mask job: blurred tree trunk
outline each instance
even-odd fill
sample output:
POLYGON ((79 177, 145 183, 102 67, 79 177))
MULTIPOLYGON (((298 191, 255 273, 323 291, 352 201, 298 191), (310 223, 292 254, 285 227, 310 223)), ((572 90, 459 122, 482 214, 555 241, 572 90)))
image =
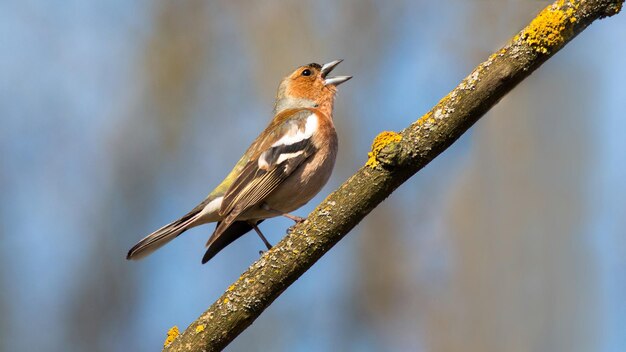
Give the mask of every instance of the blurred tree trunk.
POLYGON ((130 233, 141 233, 140 224, 136 219, 148 219, 153 208, 144 204, 159 204, 144 196, 156 194, 158 169, 160 165, 150 154, 173 155, 178 148, 180 137, 194 88, 194 80, 203 64, 206 45, 203 36, 206 32, 204 17, 206 3, 202 1, 182 2, 162 1, 155 5, 155 29, 140 57, 138 68, 140 80, 140 99, 134 108, 147 106, 149 111, 131 111, 132 118, 125 119, 128 123, 118 129, 110 142, 113 150, 112 171, 116 190, 102 193, 103 200, 94 203, 102 208, 94 212, 98 218, 88 220, 99 233, 88 254, 90 266, 83 271, 84 276, 71 301, 75 302, 68 311, 71 327, 70 332, 81 339, 67 339, 78 342, 74 350, 91 351, 136 350, 139 342, 131 337, 133 332, 122 330, 130 319, 135 299, 128 287, 133 287, 138 279, 131 277, 125 261, 109 259, 120 257, 127 249, 127 240, 111 241, 109 236, 122 226, 128 232, 118 234, 122 239, 130 233), (152 133, 136 133, 144 130, 144 126, 157 126, 156 138, 142 144, 147 148, 122 149, 129 145, 120 141, 154 137, 152 133), (154 119, 156 123, 149 122, 144 119, 154 119), (127 224, 133 224, 134 228, 129 228, 127 224))
MULTIPOLYGON (((591 120, 584 117, 594 114, 587 106, 595 88, 585 84, 592 68, 581 66, 557 65, 552 61, 550 75, 535 76, 523 83, 492 110, 475 133, 475 147, 468 165, 452 185, 449 210, 444 216, 454 255, 447 294, 438 298, 429 317, 426 338, 429 346, 435 351, 527 351, 532 350, 575 351, 598 350, 598 324, 594 306, 583 302, 596 302, 593 291, 597 286, 592 257, 581 237, 586 230, 585 223, 588 176, 593 173, 593 160, 588 153, 595 141, 585 137, 593 128, 591 120), (545 92, 560 92, 546 96, 545 92), (573 76, 577 84, 571 84, 573 76)), ((470 25, 476 31, 475 36, 487 42, 501 42, 501 34, 490 30, 504 21, 519 23, 523 14, 536 11, 539 4, 532 2, 518 4, 520 8, 510 19, 499 15, 509 3, 488 2, 475 5, 480 8, 470 25)), ((478 59, 485 54, 480 45, 464 45, 472 50, 468 56, 472 59, 478 59)))
MULTIPOLYGON (((494 109, 506 119, 491 119, 481 129, 475 157, 466 173, 460 175, 449 213, 446 217, 453 243, 456 258, 451 283, 451 295, 438 302, 440 308, 430 340, 437 351, 455 351, 461 348, 471 351, 535 350, 538 342, 548 350, 561 351, 594 351, 596 320, 590 307, 579 303, 592 301, 591 288, 595 287, 593 270, 580 237, 584 231, 582 202, 574 199, 585 199, 585 179, 590 162, 584 146, 585 121, 571 120, 575 109, 580 109, 582 104, 562 101, 557 111, 537 111, 532 105, 543 98, 521 86, 514 96, 494 109), (556 126, 571 126, 566 133, 559 133, 556 126), (435 327, 442 325, 451 327, 445 333, 435 327), (506 132, 510 130, 518 131, 513 139, 506 132), (489 165, 498 165, 497 171, 489 165)), ((568 90, 561 96, 583 102, 587 87, 562 84, 566 79, 541 82, 553 90, 568 90)), ((577 74, 584 77, 584 69, 577 74)))

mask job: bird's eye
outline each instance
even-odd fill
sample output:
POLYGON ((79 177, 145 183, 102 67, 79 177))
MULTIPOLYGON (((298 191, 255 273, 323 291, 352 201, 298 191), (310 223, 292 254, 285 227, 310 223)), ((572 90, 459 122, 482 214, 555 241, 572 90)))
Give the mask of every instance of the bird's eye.
POLYGON ((302 71, 302 75, 305 76, 310 76, 311 74, 311 70, 307 69, 306 69, 302 71))

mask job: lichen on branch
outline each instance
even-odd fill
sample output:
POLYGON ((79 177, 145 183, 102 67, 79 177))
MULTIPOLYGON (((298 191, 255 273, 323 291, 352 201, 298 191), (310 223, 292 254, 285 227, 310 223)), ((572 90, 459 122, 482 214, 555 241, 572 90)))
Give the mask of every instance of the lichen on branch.
POLYGON ((547 54, 555 48, 558 48, 564 44, 566 39, 572 37, 574 25, 578 20, 576 16, 576 11, 580 5, 578 1, 572 1, 560 0, 555 3, 548 6, 524 29, 520 36, 522 40, 532 47, 536 51, 543 54, 547 54))
POLYGON ((371 147, 371 150, 368 154, 368 159, 365 165, 368 167, 373 168, 380 164, 379 158, 382 151, 392 143, 396 143, 402 140, 402 136, 396 132, 390 131, 384 131, 375 137, 371 147))
POLYGON ((180 334, 179 329, 177 326, 174 326, 168 330, 166 339, 164 342, 164 347, 168 347, 180 334))

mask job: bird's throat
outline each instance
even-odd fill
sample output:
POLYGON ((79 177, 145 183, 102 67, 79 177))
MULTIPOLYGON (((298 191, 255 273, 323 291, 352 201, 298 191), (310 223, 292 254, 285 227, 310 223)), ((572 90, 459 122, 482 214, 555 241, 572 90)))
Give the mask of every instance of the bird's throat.
POLYGON ((281 112, 288 109, 311 108, 317 107, 317 103, 309 99, 290 97, 283 97, 276 100, 274 111, 274 116, 281 112))

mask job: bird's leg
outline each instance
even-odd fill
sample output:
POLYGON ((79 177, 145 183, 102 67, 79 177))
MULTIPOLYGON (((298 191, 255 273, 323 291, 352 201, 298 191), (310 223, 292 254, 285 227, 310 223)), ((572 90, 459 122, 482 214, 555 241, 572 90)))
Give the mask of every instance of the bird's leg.
POLYGON ((297 223, 305 222, 306 218, 301 217, 287 213, 284 213, 280 211, 271 208, 266 204, 264 203, 261 208, 267 211, 272 212, 278 215, 283 216, 292 220, 297 223))
MULTIPOLYGON (((263 241, 269 251, 272 247, 272 246, 262 233, 256 224, 257 223, 250 223, 250 224, 261 239, 263 241)), ((263 252, 261 251, 260 251, 261 253, 263 252)))

